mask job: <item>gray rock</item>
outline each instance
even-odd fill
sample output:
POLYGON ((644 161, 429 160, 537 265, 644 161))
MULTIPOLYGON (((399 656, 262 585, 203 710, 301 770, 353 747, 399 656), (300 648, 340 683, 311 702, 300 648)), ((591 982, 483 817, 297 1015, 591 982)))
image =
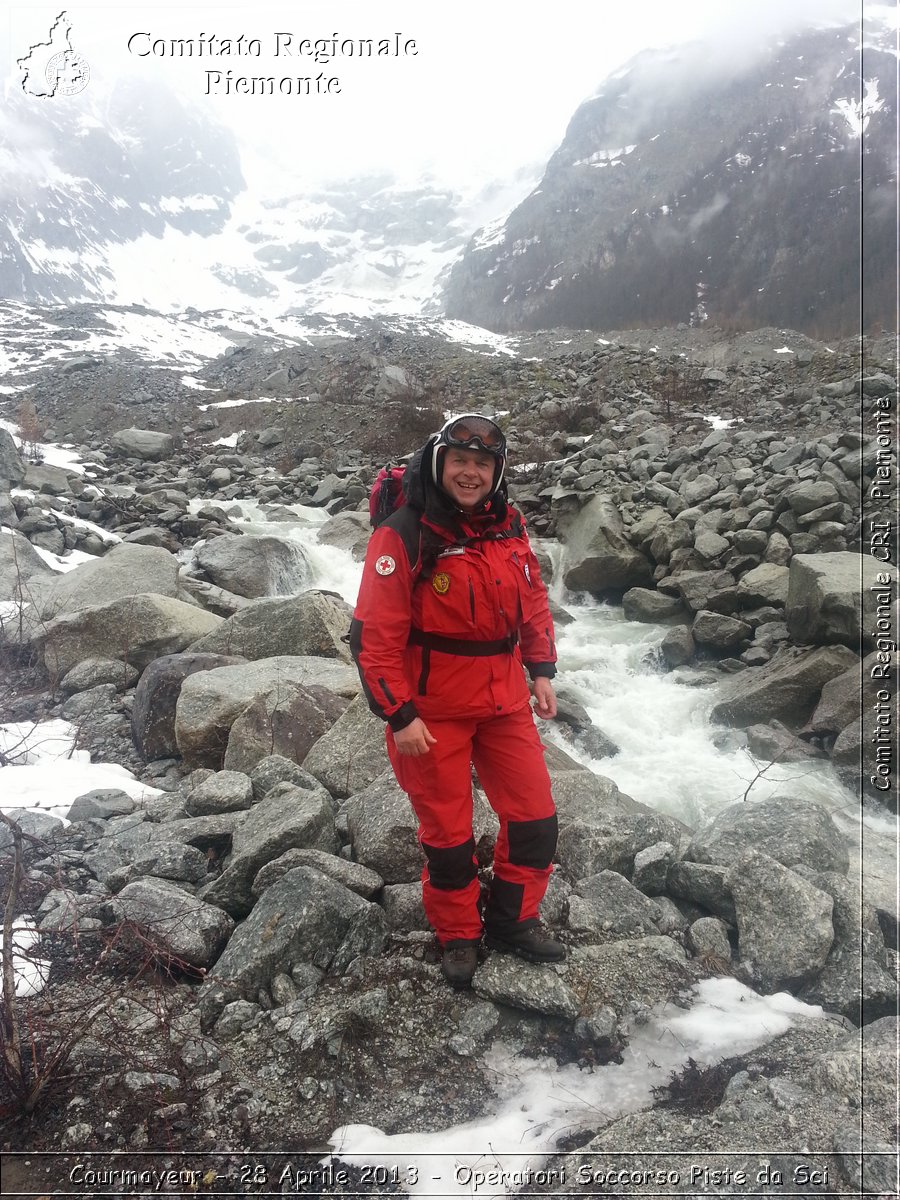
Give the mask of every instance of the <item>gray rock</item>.
POLYGON ((498 1004, 503 1004, 525 1011, 574 1020, 580 1009, 579 1000, 567 984, 551 966, 531 964, 514 957, 492 952, 486 961, 476 972, 473 982, 473 989, 478 996, 498 1004))
POLYGON ((718 918, 704 917, 696 920, 688 927, 686 938, 688 946, 698 958, 705 959, 709 963, 719 964, 726 969, 731 959, 731 950, 726 924, 718 918))
POLYGON ((280 655, 309 655, 350 661, 349 647, 341 640, 349 627, 352 610, 342 599, 326 592, 309 591, 289 598, 259 599, 243 608, 227 619, 211 634, 199 640, 193 648, 194 652, 203 652, 240 655, 249 661, 280 655))
POLYGON ((861 705, 873 709, 877 703, 876 693, 887 679, 895 678, 900 660, 897 656, 874 651, 870 655, 844 673, 829 680, 823 687, 819 701, 808 723, 807 730, 815 734, 838 734, 859 717, 861 705))
POLYGON ((361 792, 351 797, 346 804, 347 820, 354 859, 378 873, 388 884, 412 882, 420 878, 424 859, 417 837, 418 823, 407 796, 400 788, 392 773, 385 773, 361 792))
POLYGON ((187 793, 185 807, 190 816, 198 816, 249 809, 253 800, 253 789, 249 776, 238 771, 224 770, 212 774, 187 793))
POLYGON ((343 696, 355 696, 359 686, 356 671, 348 665, 332 660, 298 656, 280 656, 238 666, 230 666, 193 674, 184 680, 177 703, 175 724, 176 738, 179 751, 189 765, 217 768, 221 766, 232 724, 256 697, 282 684, 293 682, 308 688, 317 685, 343 696))
POLYGON ((689 617, 682 603, 677 598, 646 588, 631 588, 622 596, 622 606, 626 620, 653 623, 687 623, 689 617))
POLYGON ((691 527, 686 521, 677 520, 670 522, 660 523, 649 545, 649 553, 655 563, 669 563, 675 551, 693 545, 694 537, 691 527))
POLYGON ((898 568, 865 555, 847 552, 795 554, 791 560, 786 611, 786 620, 793 640, 798 643, 841 644, 855 650, 862 644, 868 650, 873 649, 879 605, 890 606, 897 592, 898 568))
POLYGON ((811 981, 824 967, 834 939, 832 920, 833 902, 831 897, 768 855, 752 852, 737 860, 729 869, 726 879, 734 901, 738 934, 739 976, 755 988, 767 991, 794 990, 811 981))
POLYGON ((738 582, 737 591, 739 606, 745 608, 761 605, 769 605, 782 608, 786 603, 788 592, 789 568, 769 563, 763 563, 744 574, 738 582))
POLYGON ((578 880, 608 869, 627 876, 632 873, 635 857, 640 851, 660 841, 677 842, 682 831, 680 823, 640 804, 621 793, 612 781, 587 771, 550 772, 559 823, 559 837, 556 860, 568 878, 578 880))
POLYGON ((251 809, 234 832, 231 855, 221 875, 204 889, 203 898, 237 917, 245 916, 253 904, 252 884, 261 868, 292 848, 312 848, 336 853, 338 846, 334 823, 333 802, 323 788, 308 792, 288 782, 277 785, 251 809))
POLYGON ((206 904, 171 882, 146 877, 128 884, 111 902, 118 919, 133 921, 174 957, 197 967, 208 967, 215 962, 232 932, 235 923, 220 909, 206 904))
POLYGON ((179 753, 175 733, 176 706, 183 682, 191 674, 231 665, 238 665, 245 660, 234 657, 215 655, 201 655, 191 652, 177 655, 168 655, 155 659, 142 674, 135 693, 132 711, 132 737, 139 752, 146 762, 161 758, 177 757, 179 753))
POLYGON ((60 713, 65 720, 80 723, 90 718, 97 718, 114 710, 117 700, 117 689, 113 683, 102 683, 68 697, 61 706, 60 713))
POLYGON ((127 815, 135 811, 136 805, 128 794, 118 789, 94 789, 77 797, 72 803, 66 816, 69 821, 78 822, 94 819, 107 820, 114 816, 127 815))
POLYGON ((314 868, 365 899, 372 899, 383 889, 384 882, 379 875, 360 864, 321 850, 293 848, 287 851, 261 868, 252 884, 252 894, 257 897, 290 870, 300 866, 314 868))
MULTIPOLYGON (((27 601, 32 590, 28 585, 30 580, 44 580, 49 586, 58 576, 43 560, 24 535, 4 527, 0 532, 0 600, 23 599, 27 601)), ((3 629, 10 623, 11 617, 3 617, 3 629)))
POLYGON ((828 758, 824 751, 796 736, 779 722, 774 720, 767 724, 750 726, 746 729, 747 745, 751 753, 757 758, 772 762, 793 762, 828 758))
POLYGON ((749 850, 758 851, 789 867, 801 864, 846 874, 849 866, 849 858, 845 840, 824 808, 805 799, 779 795, 769 800, 740 802, 727 806, 706 826, 695 833, 685 853, 685 858, 690 861, 727 866, 749 850))
MULTIPOLYGON (((102 557, 83 562, 73 570, 56 577, 52 587, 40 605, 42 618, 47 619, 128 598, 147 593, 174 598, 178 595, 178 560, 166 550, 156 547, 146 547, 124 542, 114 546, 102 557)), ((121 654, 95 657, 122 658, 121 654)))
POLYGON ((282 596, 295 594, 310 581, 310 568, 305 554, 298 543, 269 535, 256 537, 234 534, 226 534, 205 543, 195 551, 196 561, 212 582, 227 591, 247 597, 282 596))
POLYGON ((735 921, 735 911, 727 879, 727 868, 683 860, 673 864, 670 868, 667 880, 667 890, 672 897, 698 905, 733 925, 735 921))
POLYGON ((701 530, 694 539, 694 550, 705 560, 711 560, 719 558, 731 550, 731 544, 724 537, 709 530, 701 530))
POLYGON ((834 484, 825 480, 818 481, 807 481, 795 484, 785 492, 784 497, 793 512, 799 516, 821 507, 830 504, 838 499, 838 493, 834 484))
POLYGON ((195 847, 170 841, 165 841, 150 846, 135 854, 131 864, 135 874, 191 884, 199 884, 206 880, 208 872, 208 860, 206 855, 195 847))
POLYGON ((778 651, 766 666, 749 669, 718 686, 718 697, 711 710, 710 717, 712 721, 742 728, 774 718, 793 728, 801 728, 812 713, 824 685, 856 664, 858 660, 848 648, 841 646, 805 650, 790 648, 778 651))
POLYGON ((696 651, 696 646, 690 629, 686 627, 677 627, 668 631, 660 645, 660 653, 667 667, 671 669, 689 663, 693 658, 696 651))
POLYGON ((670 999, 698 977, 698 970, 695 964, 688 960, 683 949, 669 937, 654 935, 635 939, 624 939, 601 945, 587 946, 571 950, 566 967, 566 982, 588 1012, 602 1006, 612 1009, 619 1019, 630 1016, 634 1005, 655 1005, 670 999))
POLYGON ((318 782, 309 772, 295 762, 278 755, 270 755, 258 762, 250 773, 254 801, 260 800, 277 784, 283 782, 291 782, 307 790, 313 790, 318 782))
POLYGON ((695 644, 708 645, 716 649, 725 650, 739 645, 750 637, 752 633, 750 626, 738 619, 719 613, 702 610, 696 614, 690 631, 695 644))
POLYGON ((158 462, 171 457, 174 451, 174 438, 169 434, 132 427, 115 432, 110 439, 112 445, 129 456, 147 461, 158 462))
POLYGON ((317 534, 318 542, 334 546, 349 552, 355 561, 363 561, 371 532, 371 528, 367 512, 354 512, 346 511, 333 516, 320 527, 317 534))
POLYGON ((669 842, 662 841, 645 848, 634 855, 633 882, 635 887, 645 894, 655 896, 665 892, 669 869, 675 860, 675 847, 669 842))
POLYGON ((571 929, 622 937, 656 933, 660 911, 657 905, 617 872, 607 870, 580 880, 570 898, 568 924, 571 929))
POLYGON ((871 721, 860 717, 841 731, 832 748, 832 763, 839 778, 846 787, 855 792, 862 786, 864 793, 896 812, 898 803, 896 785, 896 775, 891 771, 892 755, 884 750, 890 743, 890 735, 879 745, 872 744, 870 727, 871 721))
POLYGON ((834 941, 826 963, 820 975, 804 988, 800 998, 811 1004, 821 1004, 827 1011, 840 1013, 857 1026, 897 1012, 898 987, 896 975, 891 972, 875 910, 863 901, 856 883, 836 873, 804 871, 804 877, 832 897, 834 904, 833 915, 834 941))
POLYGON ((597 594, 612 590, 648 585, 652 576, 649 561, 626 540, 622 521, 617 509, 608 496, 596 495, 581 511, 566 532, 567 560, 569 565, 564 575, 564 584, 572 591, 587 591, 597 594))
POLYGON ((273 754, 301 763, 317 739, 331 727, 341 704, 337 697, 320 688, 309 689, 295 682, 279 682, 264 692, 257 695, 233 723, 229 732, 224 764, 227 769, 249 772, 263 759, 273 754))
POLYGON ((702 571, 684 570, 659 582, 660 588, 679 595, 691 612, 695 613, 710 607, 709 600, 712 595, 735 586, 734 576, 728 570, 702 571))
POLYGON ((120 660, 100 658, 94 658, 83 661, 67 672, 60 682, 60 690, 67 695, 87 691, 101 684, 113 684, 118 691, 124 691, 137 683, 139 676, 137 669, 120 660))
POLYGON ((316 777, 336 798, 345 798, 363 790, 390 767, 385 746, 385 723, 370 712, 364 697, 360 695, 353 699, 343 714, 312 746, 303 760, 304 768, 316 777))
POLYGON ((721 486, 719 482, 714 476, 707 474, 700 474, 693 480, 682 483, 679 493, 688 505, 692 506, 700 503, 704 500, 712 497, 719 491, 721 486))
POLYGON ((26 467, 12 436, 4 427, 0 432, 0 480, 4 481, 8 487, 18 487, 25 478, 26 467))
POLYGON ((381 954, 387 938, 383 911, 312 868, 300 867, 287 873, 263 894, 248 918, 238 927, 203 988, 199 1001, 205 1027, 212 1026, 228 1002, 257 996, 261 988, 266 988, 277 973, 291 973, 292 966, 306 962, 321 970, 340 974, 357 956, 381 954))
POLYGON ((59 677, 84 660, 91 657, 118 658, 142 670, 155 658, 182 651, 218 624, 221 618, 167 596, 142 593, 93 607, 85 607, 49 621, 35 634, 34 640, 42 655, 45 668, 51 676, 59 677))
POLYGON ((393 930, 406 931, 431 929, 422 902, 422 889, 420 883, 402 883, 385 886, 381 903, 385 911, 388 927, 393 930))

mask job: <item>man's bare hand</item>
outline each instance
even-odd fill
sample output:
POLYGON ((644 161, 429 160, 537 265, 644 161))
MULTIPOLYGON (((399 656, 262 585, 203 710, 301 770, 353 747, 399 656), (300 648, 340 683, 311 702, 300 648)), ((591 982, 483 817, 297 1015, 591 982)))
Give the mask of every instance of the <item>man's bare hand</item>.
POLYGON ((393 733, 394 742, 399 754, 407 756, 420 756, 428 753, 431 746, 436 744, 437 739, 432 736, 421 718, 417 717, 408 725, 402 729, 393 733))
POLYGON ((534 710, 538 716, 544 719, 551 719, 557 715, 557 702, 551 680, 543 676, 539 676, 533 681, 532 692, 535 699, 534 710))

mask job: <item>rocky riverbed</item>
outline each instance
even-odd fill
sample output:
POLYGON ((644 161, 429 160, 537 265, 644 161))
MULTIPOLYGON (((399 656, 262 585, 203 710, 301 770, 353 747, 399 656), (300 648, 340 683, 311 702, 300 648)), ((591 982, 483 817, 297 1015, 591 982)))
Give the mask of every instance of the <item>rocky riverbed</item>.
MULTIPOLYGON (((351 609, 291 531, 302 505, 322 512, 317 544, 359 559, 367 543, 367 491, 378 465, 419 445, 445 409, 483 408, 509 426, 513 496, 545 547, 559 540, 556 587, 620 603, 628 620, 668 625, 654 668, 694 686, 718 685, 713 717, 760 762, 826 761, 877 822, 896 812, 896 767, 879 736, 880 693, 896 694, 897 569, 891 500, 897 457, 877 439, 875 417, 896 399, 890 344, 820 345, 781 329, 731 337, 678 329, 594 337, 545 334, 495 355, 405 328, 288 344, 250 338, 190 369, 136 367, 124 354, 10 374, 5 418, 25 444, 0 429, 0 583, 4 679, 0 720, 27 730, 60 719, 94 760, 126 766, 145 788, 91 788, 66 800, 67 825, 46 812, 13 812, 23 833, 0 827, 5 889, 16 912, 32 916, 50 972, 44 990, 9 1007, 49 1056, 13 1075, 0 1102, 7 1149, 200 1152, 321 1148, 337 1127, 358 1122, 390 1133, 443 1130, 493 1110, 497 1089, 483 1058, 501 1046, 593 1073, 619 1061, 658 1005, 687 1005, 700 981, 729 976, 765 995, 787 992, 826 1014, 731 1062, 717 1087, 696 1079, 691 1120, 661 1095, 630 1116, 575 1115, 562 1148, 571 1155, 617 1151, 726 1153, 756 1167, 752 1147, 773 1145, 820 1154, 832 1173, 818 1191, 893 1190, 883 1150, 897 1139, 890 1102, 897 1003, 897 913, 890 887, 860 886, 858 860, 826 809, 801 796, 746 797, 695 829, 640 802, 575 758, 616 752, 573 698, 561 711, 574 758, 555 745, 547 750, 562 832, 544 919, 570 947, 566 965, 547 969, 487 954, 469 995, 446 990, 420 905, 415 821, 387 766, 381 725, 366 710, 343 638, 351 609), (31 462, 30 443, 71 442, 69 465, 31 462), (46 1076, 47 1094, 27 1117, 21 1092, 46 1076), (856 1116, 864 1105, 867 1160, 859 1166, 856 1116), (871 533, 889 529, 881 555, 871 533)), ((497 825, 477 792, 478 850, 487 873, 497 825)), ((742 1191, 733 1181, 685 1175, 673 1191, 742 1191)), ((29 769, 8 734, 3 780, 29 769)), ((60 1172, 46 1161, 31 1179, 48 1191, 60 1172)))

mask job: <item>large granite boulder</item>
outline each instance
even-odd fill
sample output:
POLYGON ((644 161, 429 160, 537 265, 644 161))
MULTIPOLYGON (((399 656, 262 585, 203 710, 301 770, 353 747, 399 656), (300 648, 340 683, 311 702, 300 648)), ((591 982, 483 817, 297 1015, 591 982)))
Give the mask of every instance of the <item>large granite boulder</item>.
POLYGON ((51 569, 25 536, 7 528, 1 528, 0 533, 0 601, 16 599, 21 599, 30 602, 30 589, 27 585, 33 578, 38 578, 49 584, 59 576, 51 569))
POLYGON ((159 656, 179 653, 218 625, 222 618, 168 596, 153 594, 130 595, 111 602, 66 613, 45 623, 35 634, 33 640, 40 650, 46 671, 55 676, 63 675, 79 662, 96 657, 122 660, 141 670, 159 656))
POLYGON ((336 547, 349 552, 355 561, 362 561, 365 557, 369 539, 372 533, 368 512, 345 511, 333 516, 320 527, 317 536, 320 543, 336 547))
POLYGON ((7 488, 19 486, 25 478, 26 467, 12 436, 6 428, 0 428, 0 481, 5 482, 7 488))
POLYGON ((237 666, 228 666, 191 675, 184 680, 176 707, 175 731, 179 752, 190 765, 221 768, 231 727, 240 715, 257 697, 291 682, 307 688, 319 686, 345 697, 353 697, 359 690, 358 676, 353 668, 337 661, 306 656, 277 656, 237 666))
POLYGON ((205 543, 194 550, 196 562, 214 584, 227 591, 246 597, 284 596, 296 593, 310 581, 310 569, 305 553, 299 544, 290 540, 269 535, 257 536, 226 534, 205 543))
POLYGON ((177 757, 179 753, 175 733, 176 706, 183 682, 189 675, 226 666, 240 665, 244 661, 240 657, 189 652, 181 654, 163 656, 154 660, 143 673, 135 691, 132 713, 132 737, 139 752, 146 762, 160 758, 177 757))
POLYGON ((223 763, 226 769, 249 772, 260 760, 276 754, 301 764, 316 740, 329 729, 342 711, 345 702, 322 687, 307 688, 295 682, 280 682, 254 698, 232 724, 223 763))
POLYGON ((577 881, 609 869, 629 878, 633 872, 635 856, 641 851, 659 842, 677 843, 685 828, 678 821, 641 804, 621 792, 612 781, 585 770, 557 770, 551 766, 550 773, 559 824, 559 836, 556 857, 560 869, 569 880, 577 881))
POLYGON ((896 594, 898 574, 897 568, 867 555, 847 552, 795 554, 790 563, 786 619, 791 638, 799 644, 842 644, 856 650, 862 644, 866 650, 874 648, 880 607, 889 612, 896 594))
POLYGON ((221 875, 202 890, 203 899, 238 917, 245 916, 254 905, 252 885, 258 873, 265 865, 293 848, 311 848, 333 853, 338 849, 333 802, 323 788, 305 789, 290 783, 277 784, 261 801, 252 807, 233 833, 232 850, 221 875))
POLYGON ((253 660, 287 654, 337 658, 350 662, 349 648, 342 639, 349 627, 352 610, 346 602, 331 593, 318 591, 309 591, 289 598, 259 599, 236 612, 211 634, 199 641, 193 648, 197 652, 235 654, 253 660))
POLYGON ((238 927, 205 984, 200 999, 204 1027, 209 1028, 227 1003, 238 998, 257 1000, 260 990, 268 987, 276 974, 289 974, 292 967, 309 963, 321 970, 341 974, 357 956, 380 954, 386 944, 387 932, 383 910, 311 867, 296 867, 281 878, 265 891, 250 915, 238 927))
POLYGON ((814 979, 825 966, 834 938, 832 919, 833 898, 801 876, 767 855, 753 852, 735 861, 728 870, 726 880, 734 902, 738 930, 739 976, 756 989, 768 992, 795 990, 814 979))
POLYGON ((794 730, 802 727, 811 715, 825 684, 856 665, 859 659, 845 646, 829 646, 816 649, 787 648, 775 654, 765 666, 745 670, 718 685, 718 697, 711 710, 710 717, 712 721, 742 728, 775 718, 794 730))
POLYGON ((126 455, 146 461, 156 462, 170 458, 174 451, 174 439, 170 434, 133 427, 115 432, 110 439, 112 445, 126 455))
POLYGON ((756 850, 789 867, 801 864, 824 871, 834 871, 846 875, 849 865, 849 856, 844 838, 825 809, 809 800, 782 795, 767 800, 739 802, 725 808, 707 825, 695 833, 684 855, 688 861, 724 866, 729 865, 748 851, 756 850))
POLYGON ((358 694, 338 719, 312 746, 303 760, 303 766, 324 785, 333 796, 342 799, 361 791, 390 768, 385 743, 385 723, 371 713, 364 696, 358 694))
POLYGON ((651 584, 652 572, 650 561, 626 539, 622 520, 616 507, 606 495, 596 495, 577 516, 567 530, 565 536, 567 565, 563 576, 566 587, 573 591, 587 591, 598 595, 610 591, 626 590, 632 587, 647 587, 651 584))
POLYGON ((110 903, 118 919, 132 921, 146 932, 165 952, 195 967, 208 968, 215 962, 232 932, 235 924, 225 912, 202 901, 171 881, 147 877, 127 884, 110 903))
POLYGON ((418 841, 418 822, 406 793, 401 790, 392 773, 387 772, 348 800, 345 809, 354 859, 377 873, 389 884, 412 882, 420 878, 424 862, 424 856, 418 841))
POLYGON ((178 594, 178 560, 168 551, 160 547, 136 545, 132 543, 121 542, 114 546, 102 557, 83 562, 73 570, 56 577, 53 586, 41 604, 41 614, 45 619, 129 597, 147 593, 175 598, 178 594))
POLYGON ((897 1012, 898 987, 896 978, 891 971, 881 931, 874 909, 863 901, 858 884, 838 874, 811 870, 802 872, 809 882, 833 898, 834 941, 822 972, 802 990, 801 998, 811 1004, 821 1004, 827 1011, 840 1013, 858 1026, 897 1012))

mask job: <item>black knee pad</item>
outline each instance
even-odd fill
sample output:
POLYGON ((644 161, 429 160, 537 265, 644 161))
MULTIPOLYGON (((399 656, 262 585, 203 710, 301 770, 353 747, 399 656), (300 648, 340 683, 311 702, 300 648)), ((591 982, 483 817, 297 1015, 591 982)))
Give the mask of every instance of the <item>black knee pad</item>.
POLYGON ((507 828, 508 844, 509 848, 508 859, 511 864, 537 869, 544 870, 551 865, 557 844, 558 826, 558 817, 554 814, 549 817, 522 822, 510 821, 507 828))
POLYGON ((428 865, 429 880, 432 886, 439 890, 454 890, 464 888, 477 876, 477 865, 474 859, 475 849, 474 836, 462 844, 447 848, 437 848, 422 842, 428 865))

